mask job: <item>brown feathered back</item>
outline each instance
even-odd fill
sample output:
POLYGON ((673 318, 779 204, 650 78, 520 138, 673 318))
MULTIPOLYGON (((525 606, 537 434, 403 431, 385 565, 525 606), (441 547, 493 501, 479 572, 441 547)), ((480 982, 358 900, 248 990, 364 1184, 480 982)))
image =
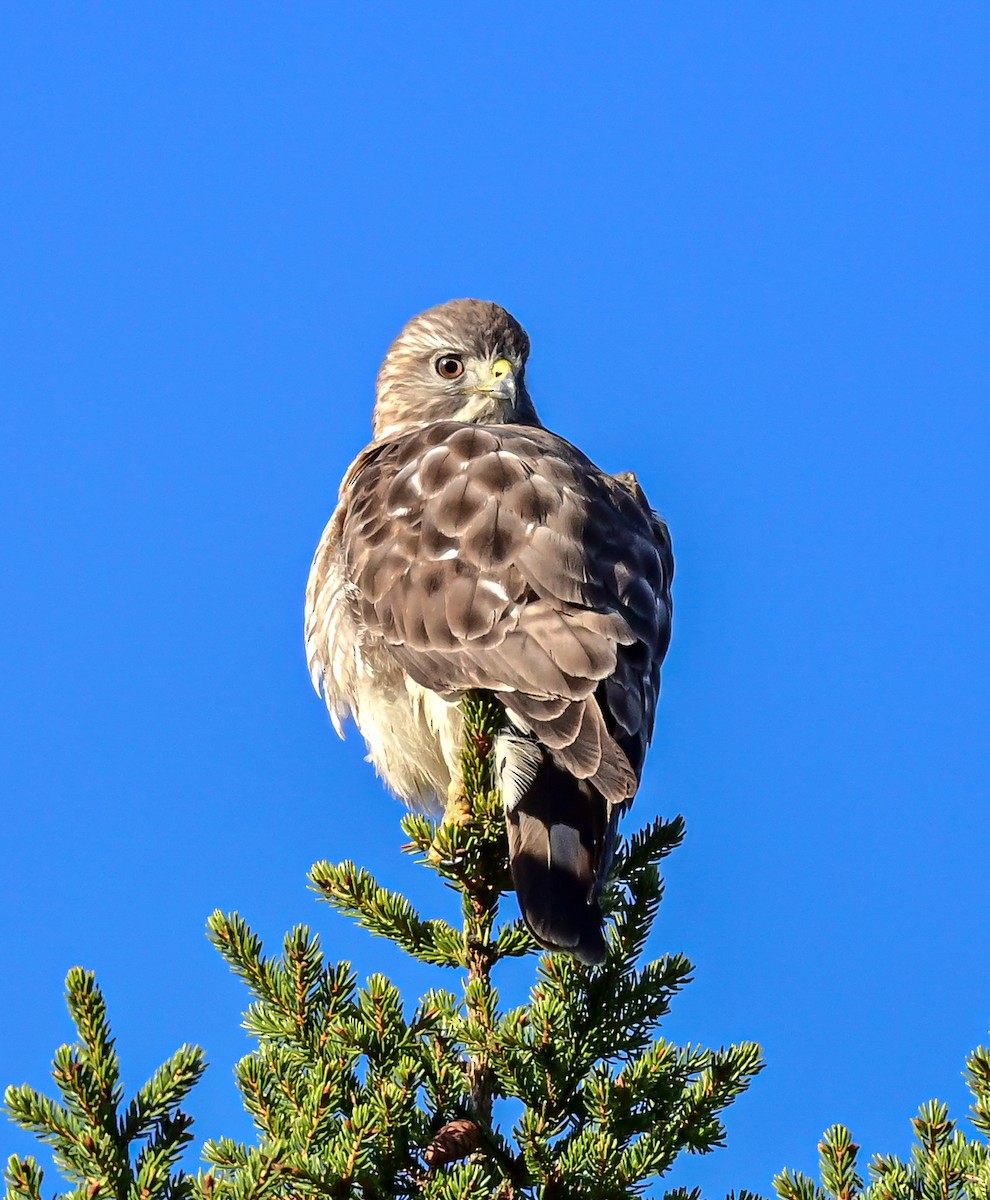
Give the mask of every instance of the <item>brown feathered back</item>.
POLYGON ((670 637, 672 558, 667 526, 652 512, 634 476, 606 475, 575 447, 540 425, 522 381, 528 340, 517 322, 496 305, 462 300, 415 317, 393 346, 380 371, 374 441, 356 460, 342 484, 340 503, 317 552, 308 592, 307 639, 312 670, 337 721, 353 712, 376 765, 397 793, 411 803, 457 779, 461 730, 458 700, 467 690, 484 690, 503 705, 507 721, 496 752, 515 885, 526 921, 541 943, 596 963, 605 952, 597 899, 611 860, 617 818, 636 792, 655 717, 661 665, 670 637), (464 355, 465 379, 437 382, 437 356, 450 352, 464 355), (448 418, 479 403, 491 424, 448 418), (512 366, 509 380, 492 374, 496 355, 512 366))
POLYGON ((549 750, 555 762, 579 779, 589 779, 608 803, 622 803, 634 793, 655 714, 659 661, 669 636, 669 541, 659 545, 649 516, 627 489, 599 470, 575 448, 546 429, 437 422, 369 449, 352 474, 341 533, 346 569, 363 626, 386 643, 397 662, 421 685, 446 696, 477 688, 495 693, 511 717, 549 750))

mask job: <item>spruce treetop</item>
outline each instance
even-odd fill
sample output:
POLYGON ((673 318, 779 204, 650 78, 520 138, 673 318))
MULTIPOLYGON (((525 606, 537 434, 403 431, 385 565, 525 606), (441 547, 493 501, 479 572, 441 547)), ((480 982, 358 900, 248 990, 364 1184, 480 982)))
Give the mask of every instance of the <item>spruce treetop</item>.
MULTIPOLYGON (((722 1113, 762 1067, 759 1048, 750 1042, 715 1050, 670 1044, 658 1032, 674 996, 690 979, 692 964, 676 953, 642 964, 643 950, 663 894, 659 865, 684 837, 681 819, 654 822, 621 843, 603 905, 608 915, 608 955, 603 967, 585 967, 565 955, 542 954, 519 919, 500 920, 500 898, 509 889, 503 812, 492 778, 491 753, 499 712, 477 694, 464 704, 468 730, 463 770, 470 820, 439 824, 416 812, 403 818, 407 851, 461 896, 461 926, 421 916, 411 903, 352 862, 316 864, 310 881, 320 899, 443 974, 437 986, 411 1007, 384 975, 374 974, 360 987, 350 964, 326 962, 318 935, 301 925, 287 933, 279 956, 271 957, 241 915, 213 913, 208 935, 251 993, 244 1024, 257 1045, 236 1067, 237 1084, 257 1129, 253 1145, 221 1137, 205 1145, 207 1168, 192 1178, 176 1167, 191 1121, 179 1106, 205 1066, 201 1050, 182 1048, 124 1110, 120 1074, 102 998, 90 974, 71 972, 69 994, 81 1041, 56 1055, 55 1080, 67 1102, 61 1107, 27 1087, 8 1089, 7 1106, 14 1119, 53 1146, 58 1168, 85 1199, 294 1200, 301 1197, 519 1199, 531 1197, 612 1200, 640 1195, 686 1151, 703 1154, 724 1143, 722 1113), (500 962, 533 955, 536 971, 528 1002, 506 1007, 495 985, 500 962)), ((13 1158, 7 1168, 9 1197, 39 1200, 43 1175, 34 1160, 13 1158)))

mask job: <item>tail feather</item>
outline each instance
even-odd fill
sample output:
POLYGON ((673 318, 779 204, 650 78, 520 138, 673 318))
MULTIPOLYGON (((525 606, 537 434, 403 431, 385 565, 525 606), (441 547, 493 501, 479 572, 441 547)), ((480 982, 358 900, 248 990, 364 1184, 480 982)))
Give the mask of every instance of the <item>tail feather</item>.
POLYGON ((536 940, 549 949, 566 952, 591 966, 605 961, 606 948, 598 897, 610 864, 616 821, 606 801, 591 785, 556 766, 547 752, 531 739, 511 733, 500 738, 497 760, 507 825, 511 874, 524 920, 536 940))

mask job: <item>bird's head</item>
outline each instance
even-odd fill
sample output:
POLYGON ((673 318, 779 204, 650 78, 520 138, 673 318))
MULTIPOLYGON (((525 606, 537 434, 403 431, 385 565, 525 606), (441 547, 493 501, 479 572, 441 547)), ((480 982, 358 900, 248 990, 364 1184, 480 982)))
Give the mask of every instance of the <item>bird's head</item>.
POLYGON ((436 421, 453 420, 493 424, 502 423, 540 424, 523 378, 530 339, 513 315, 494 303, 464 298, 436 306, 411 319, 391 345, 379 370, 373 424, 376 439, 436 421))

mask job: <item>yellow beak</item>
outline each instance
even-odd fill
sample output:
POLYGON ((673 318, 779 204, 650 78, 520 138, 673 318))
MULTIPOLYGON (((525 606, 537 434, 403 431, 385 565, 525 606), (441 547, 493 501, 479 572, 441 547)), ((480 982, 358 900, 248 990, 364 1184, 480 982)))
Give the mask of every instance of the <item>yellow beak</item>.
POLYGON ((500 358, 491 364, 489 379, 485 382, 479 382, 473 390, 486 396, 493 395, 503 400, 514 400, 516 389, 516 383, 513 365, 510 361, 504 358, 500 358))

